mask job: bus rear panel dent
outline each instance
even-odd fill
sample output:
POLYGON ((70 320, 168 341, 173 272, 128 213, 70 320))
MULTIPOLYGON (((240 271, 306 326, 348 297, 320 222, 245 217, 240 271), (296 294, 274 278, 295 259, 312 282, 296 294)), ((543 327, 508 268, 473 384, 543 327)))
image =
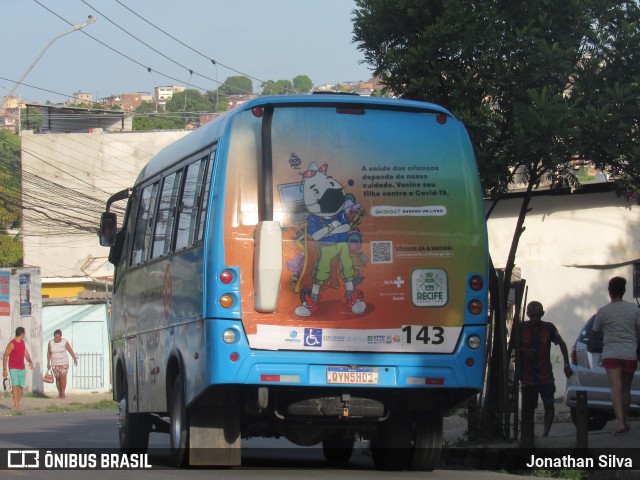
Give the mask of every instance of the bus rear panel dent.
POLYGON ((372 457, 376 468, 432 470, 436 466, 442 439, 442 413, 483 389, 487 326, 487 242, 482 196, 474 157, 464 126, 448 112, 435 105, 410 101, 325 95, 257 98, 167 147, 148 163, 129 194, 109 201, 129 199, 122 229, 114 237, 115 215, 107 213, 100 232, 105 244, 113 244, 110 259, 116 267, 110 335, 117 355, 118 397, 121 407, 121 449, 144 448, 157 415, 168 415, 173 460, 176 465, 238 465, 241 437, 283 435, 302 446, 322 443, 328 461, 348 461, 356 434, 371 440, 372 457))

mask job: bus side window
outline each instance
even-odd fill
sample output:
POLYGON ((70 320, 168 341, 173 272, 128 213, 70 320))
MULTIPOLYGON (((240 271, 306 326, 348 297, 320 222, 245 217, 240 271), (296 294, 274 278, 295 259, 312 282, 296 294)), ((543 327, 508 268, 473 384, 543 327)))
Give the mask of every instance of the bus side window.
POLYGON ((152 185, 145 187, 142 191, 139 207, 138 206, 132 250, 132 264, 137 265, 146 261, 148 257, 148 252, 150 245, 151 235, 153 224, 153 213, 155 206, 158 188, 157 182, 152 185))
POLYGON ((164 179, 156 221, 156 225, 151 256, 154 259, 166 254, 170 253, 174 229, 177 203, 182 171, 178 171, 169 175, 164 179))
POLYGON ((212 179, 212 173, 215 167, 215 158, 216 150, 214 149, 209 158, 208 167, 206 173, 206 177, 204 185, 204 190, 202 196, 202 203, 198 219, 198 228, 197 243, 203 241, 204 235, 204 230, 208 206, 209 193, 212 179))
POLYGON ((176 236, 176 251, 194 245, 198 208, 202 183, 207 158, 191 163, 187 168, 182 196, 180 203, 176 236))
POLYGON ((121 232, 124 236, 119 262, 124 262, 126 266, 130 257, 130 249, 132 248, 131 244, 134 233, 137 207, 139 202, 133 195, 129 200, 127 204, 121 232))
POLYGON ((122 228, 116 236, 121 238, 116 240, 115 250, 112 248, 109 255, 109 261, 115 265, 114 284, 114 292, 116 291, 128 265, 128 260, 130 256, 131 241, 133 234, 135 222, 135 206, 138 202, 132 196, 127 204, 122 228))

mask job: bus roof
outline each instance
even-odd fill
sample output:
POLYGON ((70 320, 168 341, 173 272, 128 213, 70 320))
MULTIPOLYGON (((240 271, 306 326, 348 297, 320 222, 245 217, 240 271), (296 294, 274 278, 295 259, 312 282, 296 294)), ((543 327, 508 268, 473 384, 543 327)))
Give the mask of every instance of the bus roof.
POLYGON ((449 111, 437 105, 425 102, 377 97, 368 97, 355 95, 333 94, 267 96, 258 97, 243 104, 224 114, 164 148, 147 163, 136 180, 136 185, 155 175, 181 160, 207 148, 219 139, 223 134, 233 116, 247 110, 266 105, 282 106, 347 105, 360 105, 375 108, 394 110, 398 109, 418 112, 442 114, 453 117, 449 111))

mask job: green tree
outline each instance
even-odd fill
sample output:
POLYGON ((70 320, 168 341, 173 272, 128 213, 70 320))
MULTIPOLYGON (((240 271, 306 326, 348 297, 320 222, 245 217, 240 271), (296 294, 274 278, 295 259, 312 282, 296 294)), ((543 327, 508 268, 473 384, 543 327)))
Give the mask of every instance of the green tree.
POLYGON ((206 92, 204 96, 208 99, 211 105, 215 106, 215 111, 217 112, 226 111, 228 103, 228 96, 220 94, 218 90, 211 90, 206 92))
POLYGON ((191 122, 199 123, 199 113, 213 112, 213 106, 207 97, 202 95, 198 90, 192 89, 184 90, 186 91, 174 93, 171 100, 167 101, 165 107, 167 112, 180 112, 179 114, 184 120, 185 124, 191 122))
POLYGON ((225 95, 223 96, 234 95, 248 95, 253 93, 253 84, 250 78, 245 76, 231 76, 226 79, 224 83, 219 86, 218 91, 219 95, 225 95))
MULTIPOLYGON (((515 181, 526 186, 505 269, 505 278, 510 280, 533 189, 545 181, 551 188, 566 189, 579 184, 568 165, 571 160, 577 158, 593 160, 600 169, 614 173, 620 188, 629 193, 636 193, 640 187, 639 144, 640 52, 640 8, 638 3, 609 0, 570 0, 562 3, 549 0, 473 2, 461 0, 357 0, 354 15, 354 40, 390 92, 404 98, 431 101, 445 106, 466 124, 475 147, 484 187, 495 199, 499 199, 515 181)), ((502 288, 510 289, 508 280, 502 288)))
POLYGON ((157 113, 156 103, 152 101, 143 101, 140 106, 136 108, 135 113, 139 114, 156 113, 157 113))
POLYGON ((567 2, 536 0, 525 2, 467 2, 463 0, 357 0, 354 15, 354 38, 367 61, 382 78, 387 90, 405 98, 433 101, 447 107, 466 124, 475 147, 484 184, 488 192, 498 199, 514 181, 523 181, 528 191, 523 200, 506 269, 506 279, 510 277, 532 190, 542 182, 549 182, 554 189, 576 186, 577 181, 568 165, 577 156, 595 161, 599 168, 616 173, 625 188, 638 190, 638 170, 640 70, 637 54, 640 49, 640 8, 636 2, 620 2, 612 0, 574 0, 567 2))
POLYGON ((27 130, 31 130, 39 134, 42 130, 42 115, 39 109, 30 108, 28 109, 21 109, 21 131, 27 130))
POLYGON ((308 76, 304 75, 299 75, 293 78, 293 86, 295 90, 299 93, 303 94, 311 92, 313 86, 313 82, 308 76))
POLYGON ((20 137, 4 130, 0 130, 0 267, 9 267, 22 266, 22 246, 20 241, 6 233, 6 229, 18 228, 21 222, 21 214, 20 203, 21 195, 21 179, 20 170, 21 166, 20 153, 20 137))
POLYGON ((156 104, 153 102, 144 102, 135 110, 135 114, 133 120, 133 131, 159 130, 180 129, 185 128, 185 123, 182 116, 176 114, 156 113, 156 104))
POLYGON ((220 84, 219 88, 216 90, 207 91, 204 96, 215 107, 215 111, 226 111, 228 104, 228 96, 233 95, 253 95, 253 84, 250 78, 245 76, 231 76, 226 79, 224 83, 220 84))
POLYGON ((280 95, 291 94, 295 93, 293 83, 288 80, 277 80, 279 81, 268 80, 261 84, 262 91, 262 95, 280 95))
POLYGON ((23 252, 21 243, 18 238, 13 237, 3 232, 0 232, 0 267, 18 267, 22 266, 23 252))
POLYGON ((0 130, 0 230, 19 227, 21 219, 20 201, 21 195, 21 179, 20 170, 21 166, 20 153, 20 137, 5 130, 0 130))
POLYGON ((185 124, 184 119, 180 116, 172 116, 148 114, 146 115, 136 115, 133 119, 133 130, 136 131, 163 130, 172 130, 185 128, 185 124))

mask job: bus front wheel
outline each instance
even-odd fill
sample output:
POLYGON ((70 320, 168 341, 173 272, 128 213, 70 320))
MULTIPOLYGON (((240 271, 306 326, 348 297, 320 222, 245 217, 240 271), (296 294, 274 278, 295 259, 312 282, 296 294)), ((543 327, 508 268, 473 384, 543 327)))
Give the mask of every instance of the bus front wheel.
POLYGON ((171 398, 170 425, 170 440, 171 452, 174 464, 179 467, 184 467, 188 465, 189 459, 189 416, 188 411, 185 405, 181 375, 178 375, 174 380, 171 398))
POLYGON ((149 442, 149 437, 151 429, 151 416, 147 413, 131 413, 128 398, 128 393, 127 380, 120 368, 119 383, 120 381, 118 408, 119 424, 119 442, 121 451, 125 453, 143 453, 147 451, 149 442))

